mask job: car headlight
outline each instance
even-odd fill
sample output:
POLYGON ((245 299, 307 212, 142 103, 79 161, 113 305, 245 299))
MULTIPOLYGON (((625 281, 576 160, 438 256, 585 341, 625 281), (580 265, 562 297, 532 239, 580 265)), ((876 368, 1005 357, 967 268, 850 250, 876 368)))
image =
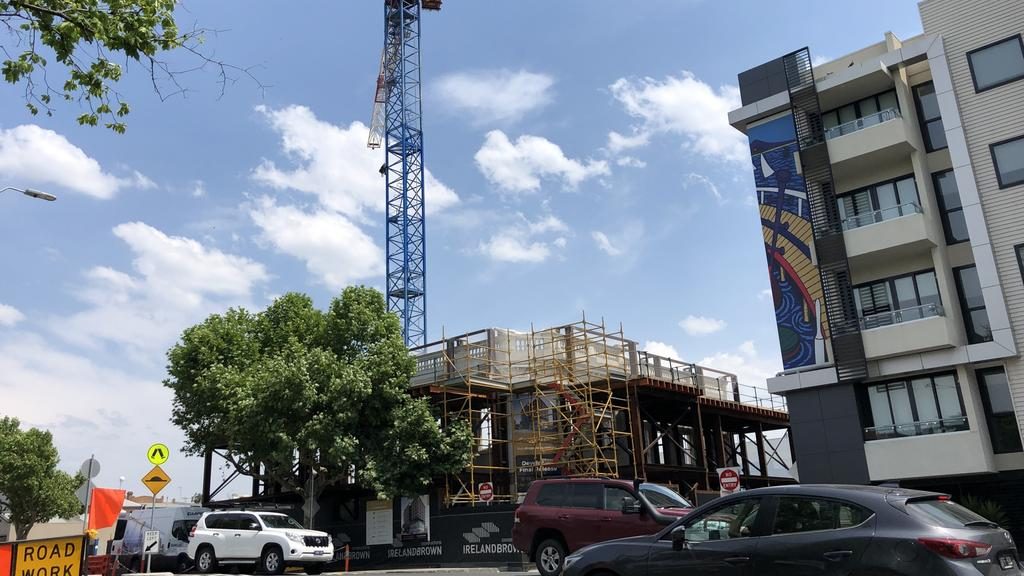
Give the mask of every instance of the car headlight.
POLYGON ((304 544, 304 539, 302 535, 292 532, 286 532, 286 536, 289 540, 299 544, 304 544))

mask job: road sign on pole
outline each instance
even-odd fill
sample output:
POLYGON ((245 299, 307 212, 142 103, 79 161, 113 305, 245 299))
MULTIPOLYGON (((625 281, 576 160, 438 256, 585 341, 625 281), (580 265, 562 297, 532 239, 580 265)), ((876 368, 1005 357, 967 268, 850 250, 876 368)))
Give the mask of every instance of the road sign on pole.
POLYGON ((91 494, 93 486, 92 479, 96 477, 100 471, 100 463, 92 456, 81 465, 80 470, 81 475, 86 479, 84 486, 75 491, 79 501, 83 503, 85 507, 85 511, 83 515, 83 530, 87 527, 88 515, 91 494))
POLYGON ((143 484, 149 489, 154 497, 164 489, 171 480, 169 476, 158 466, 154 466, 142 479, 143 484))
POLYGON ((717 469, 720 486, 720 494, 723 496, 737 492, 740 488, 740 468, 736 467, 731 467, 727 468, 721 468, 717 469))
POLYGON ((156 466, 159 466, 167 462, 169 458, 170 452, 167 446, 162 443, 154 443, 147 451, 147 457, 150 463, 156 466))
POLYGON ((478 491, 478 496, 480 501, 484 503, 489 503, 493 500, 494 496, 493 485, 489 482, 484 482, 479 484, 478 491))
POLYGON ((158 552, 159 550, 160 531, 156 530, 146 530, 144 538, 144 553, 151 554, 158 552))

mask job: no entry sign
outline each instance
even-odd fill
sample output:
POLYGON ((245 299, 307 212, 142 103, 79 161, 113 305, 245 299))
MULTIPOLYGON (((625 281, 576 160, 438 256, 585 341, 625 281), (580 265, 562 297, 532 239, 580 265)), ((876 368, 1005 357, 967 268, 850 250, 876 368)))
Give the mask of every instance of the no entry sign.
POLYGON ((717 471, 719 476, 720 490, 722 496, 733 493, 739 490, 740 486, 740 469, 737 467, 732 467, 728 468, 719 468, 717 471))
POLYGON ((494 497, 493 486, 490 482, 484 482, 479 485, 478 490, 478 494, 480 502, 488 503, 492 501, 494 497))

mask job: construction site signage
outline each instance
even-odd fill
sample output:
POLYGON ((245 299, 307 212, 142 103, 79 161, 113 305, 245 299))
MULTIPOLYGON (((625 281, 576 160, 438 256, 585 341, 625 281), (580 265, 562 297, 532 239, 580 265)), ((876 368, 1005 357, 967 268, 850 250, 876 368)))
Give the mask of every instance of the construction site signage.
POLYGON ((154 497, 166 487, 171 481, 170 477, 158 466, 154 466, 142 479, 143 484, 149 489, 154 497))
MULTIPOLYGON (((18 542, 14 544, 13 560, 10 575, 15 576, 80 576, 82 572, 85 543, 85 536, 68 537, 18 542)), ((0 565, 0 571, 4 566, 0 565)))
POLYGON ((151 464, 158 466, 166 463, 169 458, 170 452, 167 446, 162 443, 156 443, 151 445, 147 451, 147 458, 151 464))
POLYGON ((721 495, 723 496, 737 492, 740 488, 740 468, 736 467, 730 467, 728 468, 721 468, 717 469, 719 478, 720 490, 721 495))

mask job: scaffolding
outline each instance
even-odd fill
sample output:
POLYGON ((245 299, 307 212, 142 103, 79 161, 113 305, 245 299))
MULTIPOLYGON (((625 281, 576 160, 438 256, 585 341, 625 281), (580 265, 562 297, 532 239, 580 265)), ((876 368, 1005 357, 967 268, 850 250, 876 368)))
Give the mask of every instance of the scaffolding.
POLYGON ((567 477, 618 477, 625 455, 619 451, 632 451, 632 437, 628 425, 629 405, 628 396, 615 394, 616 385, 626 382, 629 369, 629 354, 621 329, 609 334, 604 325, 584 321, 559 327, 532 331, 530 363, 532 386, 530 402, 525 404, 523 413, 532 425, 533 466, 519 467, 519 473, 531 480, 547 475, 567 477))

